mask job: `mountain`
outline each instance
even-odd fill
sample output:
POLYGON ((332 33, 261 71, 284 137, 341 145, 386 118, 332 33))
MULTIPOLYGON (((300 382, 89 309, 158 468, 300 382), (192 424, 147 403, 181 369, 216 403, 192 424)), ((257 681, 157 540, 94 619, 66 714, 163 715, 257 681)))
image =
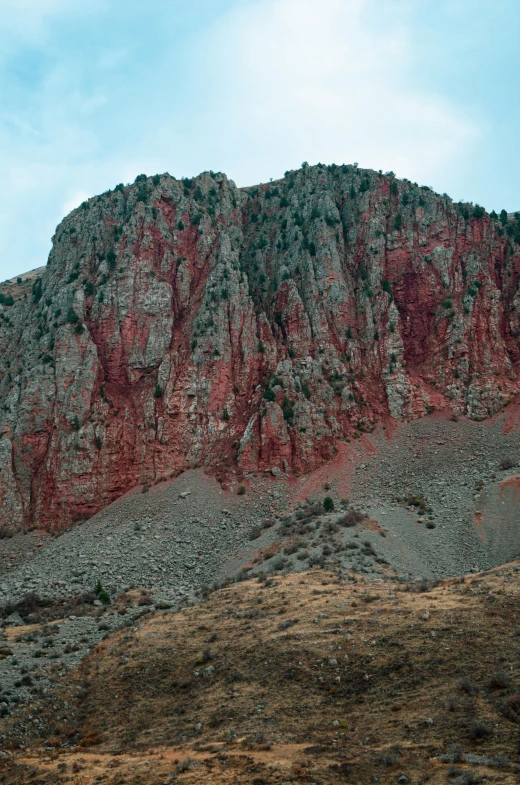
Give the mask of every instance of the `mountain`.
POLYGON ((393 176, 351 166, 316 166, 290 172, 280 181, 239 190, 224 174, 207 173, 179 181, 169 175, 139 176, 135 183, 90 199, 65 218, 57 230, 44 276, 35 278, 30 296, 3 305, 0 325, 0 501, 4 527, 13 530, 32 526, 59 529, 93 514, 134 486, 153 483, 199 465, 215 470, 222 482, 256 471, 304 475, 334 457, 342 441, 356 439, 381 423, 418 418, 436 409, 480 420, 499 412, 519 392, 520 328, 520 219, 487 214, 481 207, 460 203, 393 176))

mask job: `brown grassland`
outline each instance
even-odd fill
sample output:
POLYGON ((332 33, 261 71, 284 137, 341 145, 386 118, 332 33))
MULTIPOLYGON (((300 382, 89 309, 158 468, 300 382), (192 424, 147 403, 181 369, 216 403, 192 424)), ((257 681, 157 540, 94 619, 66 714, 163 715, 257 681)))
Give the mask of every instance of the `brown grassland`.
MULTIPOLYGON (((48 723, 48 737, 34 736, 20 750, 15 742, 20 715, 11 718, 9 755, 0 761, 0 783, 157 784, 170 782, 257 785, 357 783, 517 783, 520 779, 520 565, 511 564, 486 573, 444 581, 434 588, 389 579, 371 583, 355 575, 345 583, 323 569, 264 581, 237 583, 211 594, 206 600, 175 614, 155 614, 110 636, 56 686, 57 692, 44 697, 40 717, 48 723)), ((29 726, 30 705, 23 710, 29 726)))

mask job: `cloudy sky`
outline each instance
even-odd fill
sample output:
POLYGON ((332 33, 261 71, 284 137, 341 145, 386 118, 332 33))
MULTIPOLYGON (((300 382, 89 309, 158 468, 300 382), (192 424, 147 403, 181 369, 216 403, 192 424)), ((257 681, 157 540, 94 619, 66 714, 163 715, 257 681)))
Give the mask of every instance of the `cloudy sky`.
POLYGON ((56 223, 86 197, 131 180, 139 173, 169 172, 178 177, 206 170, 224 171, 241 186, 266 181, 303 162, 359 162, 360 166, 386 170, 490 209, 520 210, 520 51, 520 2, 513 0, 189 0, 0 0, 0 280, 45 264, 56 223))

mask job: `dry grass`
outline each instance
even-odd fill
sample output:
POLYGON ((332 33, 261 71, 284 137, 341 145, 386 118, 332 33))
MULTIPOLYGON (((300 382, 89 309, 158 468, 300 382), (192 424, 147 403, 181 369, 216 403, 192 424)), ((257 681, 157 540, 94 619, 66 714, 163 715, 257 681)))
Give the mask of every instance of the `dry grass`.
POLYGON ((403 773, 410 783, 460 781, 517 782, 520 774, 511 764, 519 760, 520 712, 517 721, 514 694, 520 692, 519 571, 509 566, 462 581, 447 581, 427 592, 401 583, 340 582, 322 570, 279 578, 267 584, 248 581, 216 592, 206 602, 175 615, 151 615, 135 630, 127 628, 109 637, 94 650, 61 688, 70 708, 49 728, 55 750, 43 752, 38 737, 24 750, 15 750, 0 780, 6 783, 52 783, 56 782, 158 785, 165 782, 262 785, 269 783, 369 783, 375 775, 380 783, 395 782, 403 773), (468 693, 459 686, 466 676, 476 687, 468 693))

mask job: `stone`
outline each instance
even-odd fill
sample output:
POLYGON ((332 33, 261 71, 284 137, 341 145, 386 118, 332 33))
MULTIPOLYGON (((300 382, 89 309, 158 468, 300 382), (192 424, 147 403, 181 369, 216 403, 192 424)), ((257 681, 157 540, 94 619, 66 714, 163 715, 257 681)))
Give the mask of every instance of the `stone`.
POLYGON ((204 465, 226 484, 232 473, 269 472, 275 477, 308 474, 336 456, 339 444, 371 430, 386 419, 412 420, 438 410, 482 420, 497 413, 520 392, 520 249, 494 216, 396 178, 356 167, 314 165, 292 172, 274 184, 240 189, 223 174, 202 173, 189 185, 166 174, 88 199, 58 225, 47 267, 35 281, 32 295, 9 306, 9 319, 0 319, 0 408, 3 417, 0 444, 0 508, 10 531, 34 526, 58 530, 91 516, 136 486, 145 490, 192 467, 204 465))

